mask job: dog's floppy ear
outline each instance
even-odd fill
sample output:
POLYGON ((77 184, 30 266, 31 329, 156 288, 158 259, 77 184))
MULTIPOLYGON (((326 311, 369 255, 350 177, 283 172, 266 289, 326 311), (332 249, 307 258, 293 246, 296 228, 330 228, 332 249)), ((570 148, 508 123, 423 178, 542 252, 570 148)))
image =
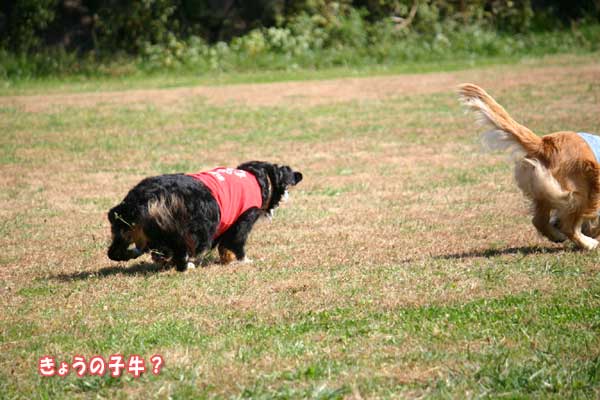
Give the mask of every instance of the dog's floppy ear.
POLYGON ((108 213, 108 219, 112 227, 116 229, 117 227, 123 228, 127 227, 131 228, 131 221, 127 222, 130 217, 131 211, 128 206, 128 205, 122 202, 111 209, 108 213))
POLYGON ((112 226, 113 225, 114 225, 117 220, 117 215, 122 214, 123 203, 120 203, 120 204, 116 206, 109 210, 108 215, 108 219, 112 226))
POLYGON ((299 172, 293 171, 288 165, 279 167, 278 171, 279 179, 285 186, 295 185, 302 180, 302 174, 299 172))
POLYGON ((293 185, 295 185, 299 183, 303 178, 303 177, 302 173, 295 171, 293 175, 294 177, 294 181, 293 185))

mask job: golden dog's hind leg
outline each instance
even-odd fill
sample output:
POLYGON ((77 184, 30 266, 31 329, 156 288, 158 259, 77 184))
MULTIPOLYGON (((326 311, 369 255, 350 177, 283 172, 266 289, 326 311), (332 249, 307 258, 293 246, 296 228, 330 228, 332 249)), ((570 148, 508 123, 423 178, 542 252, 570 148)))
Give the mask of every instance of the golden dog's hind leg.
POLYGON ((574 214, 564 215, 560 216, 561 231, 566 234, 566 236, 581 248, 588 250, 592 250, 596 248, 599 243, 597 240, 583 234, 582 231, 582 225, 584 221, 581 215, 573 213, 574 214))
POLYGON ((600 217, 596 216, 598 217, 591 219, 584 222, 582 226, 582 232, 586 235, 591 237, 594 238, 598 237, 600 234, 600 217))
POLYGON ((543 201, 538 201, 534 203, 534 216, 532 220, 533 225, 535 226, 538 232, 550 240, 556 243, 564 242, 567 238, 562 232, 550 223, 551 207, 543 201))

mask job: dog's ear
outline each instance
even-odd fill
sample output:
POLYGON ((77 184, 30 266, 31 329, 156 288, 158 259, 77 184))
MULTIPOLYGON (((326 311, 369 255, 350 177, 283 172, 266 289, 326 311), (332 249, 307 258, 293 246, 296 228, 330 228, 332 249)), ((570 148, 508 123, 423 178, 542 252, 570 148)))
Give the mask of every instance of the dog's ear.
POLYGON ((294 177, 294 185, 298 184, 303 178, 303 177, 302 173, 295 171, 293 175, 294 177))
POLYGON ((118 205, 109 210, 107 217, 111 225, 114 225, 116 220, 116 214, 120 213, 118 212, 120 205, 118 205))
POLYGON ((108 219, 111 225, 111 226, 115 226, 128 225, 126 218, 127 211, 127 206, 122 202, 116 206, 111 209, 108 213, 108 219))
POLYGON ((302 179, 302 174, 298 172, 293 171, 289 166, 283 166, 278 168, 279 179, 281 183, 286 186, 292 186, 298 184, 302 179))

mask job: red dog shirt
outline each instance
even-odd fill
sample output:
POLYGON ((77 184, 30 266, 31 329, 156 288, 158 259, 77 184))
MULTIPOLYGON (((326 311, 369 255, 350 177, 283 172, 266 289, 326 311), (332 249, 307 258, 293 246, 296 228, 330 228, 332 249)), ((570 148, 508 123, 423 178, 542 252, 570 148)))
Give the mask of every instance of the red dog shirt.
POLYGON ((262 202, 261 189, 254 175, 246 171, 232 168, 218 167, 209 171, 196 173, 188 175, 200 181, 208 187, 218 204, 221 216, 219 225, 213 238, 216 238, 229 229, 244 212, 253 207, 262 208, 262 202))

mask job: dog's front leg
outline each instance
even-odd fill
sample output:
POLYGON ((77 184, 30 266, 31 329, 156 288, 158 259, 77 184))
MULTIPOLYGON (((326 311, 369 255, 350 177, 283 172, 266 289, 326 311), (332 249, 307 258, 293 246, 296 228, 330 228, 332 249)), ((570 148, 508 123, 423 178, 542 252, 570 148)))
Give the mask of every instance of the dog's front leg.
POLYGON ((558 243, 565 241, 567 238, 561 231, 550 222, 550 216, 551 210, 550 206, 542 202, 539 201, 534 204, 534 216, 532 220, 533 225, 535 226, 539 233, 546 237, 553 242, 558 243))
POLYGON ((175 260, 176 269, 181 272, 183 272, 189 269, 195 269, 196 265, 190 259, 188 255, 185 256, 185 257, 181 259, 175 260))
POLYGON ((175 265, 177 270, 181 272, 185 271, 188 269, 195 269, 195 264, 191 261, 189 256, 187 247, 183 244, 179 244, 173 248, 173 256, 172 261, 175 265))
POLYGON ((222 236, 219 246, 219 251, 221 263, 227 264, 235 260, 243 262, 249 262, 250 260, 246 258, 245 247, 249 234, 253 226, 259 217, 264 214, 264 211, 257 208, 251 208, 242 214, 238 219, 235 224, 230 227, 222 236))

